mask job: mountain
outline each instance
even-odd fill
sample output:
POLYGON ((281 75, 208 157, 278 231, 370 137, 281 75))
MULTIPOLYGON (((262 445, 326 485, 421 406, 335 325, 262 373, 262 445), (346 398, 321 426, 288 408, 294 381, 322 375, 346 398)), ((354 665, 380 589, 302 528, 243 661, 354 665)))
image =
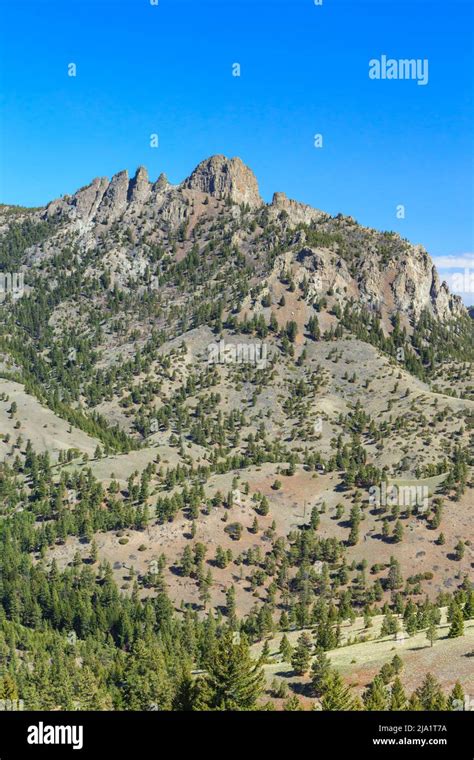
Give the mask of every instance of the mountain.
MULTIPOLYGON (((310 676, 274 666, 283 631, 302 650, 301 632, 309 629, 319 648, 327 649, 360 698, 379 668, 392 661, 395 630, 408 633, 397 651, 407 659, 403 685, 413 691, 431 668, 447 694, 460 674, 460 659, 472 649, 472 537, 473 322, 462 302, 440 279, 427 251, 392 232, 363 227, 349 216, 329 214, 275 192, 269 204, 261 198, 255 175, 238 159, 218 155, 202 161, 181 184, 171 185, 163 174, 151 182, 145 168, 100 179, 41 208, 0 206, 0 264, 4 286, 0 296, 0 564, 5 583, 0 596, 7 641, 27 659, 34 650, 28 632, 35 631, 35 646, 57 647, 75 678, 79 659, 86 664, 83 701, 94 683, 90 705, 132 709, 152 703, 167 709, 185 699, 205 704, 186 681, 191 671, 208 669, 228 626, 243 633, 259 656, 268 636, 275 650, 265 672, 307 694, 310 676), (430 620, 435 625, 440 657, 432 658, 420 650, 430 620), (84 643, 78 658, 62 635, 70 630, 84 643)), ((47 698, 32 677, 33 664, 21 675, 39 705, 69 705, 63 692, 47 698)), ((282 706, 267 682, 266 697, 282 706)), ((469 674, 462 687, 474 688, 469 674)))
MULTIPOLYGON (((274 262, 273 272, 284 263, 299 266, 299 275, 308 278, 310 299, 318 289, 336 291, 340 303, 352 298, 379 312, 386 327, 391 316, 398 312, 408 328, 410 320, 418 319, 424 309, 442 320, 464 315, 465 310, 460 297, 450 294, 446 283, 441 282, 431 259, 422 246, 410 244, 394 233, 381 233, 360 226, 351 218, 340 215, 336 218, 286 197, 284 193, 275 193, 271 203, 266 205, 260 197, 256 177, 239 159, 214 156, 202 162, 180 185, 170 185, 163 174, 154 183, 149 181, 146 169, 140 166, 131 180, 127 171, 118 172, 110 181, 99 177, 72 195, 63 197, 27 216, 51 223, 54 229, 47 241, 32 249, 28 261, 34 266, 71 235, 85 251, 100 244, 104 251, 103 264, 109 266, 121 284, 125 281, 120 272, 125 264, 127 275, 134 272, 138 275, 147 267, 147 251, 150 245, 169 245, 176 236, 181 244, 179 254, 186 254, 199 237, 199 230, 208 229, 213 219, 218 219, 247 259, 258 265, 261 243, 269 252, 269 240, 249 228, 255 223, 262 231, 269 225, 282 252, 274 262), (126 241, 110 234, 118 223, 126 228, 129 236, 126 241)), ((9 208, 4 206, 1 219, 9 219, 9 208)))
MULTIPOLYGON (((450 293, 425 249, 394 234, 361 226, 352 218, 340 214, 333 216, 275 192, 270 204, 262 200, 255 175, 240 159, 218 155, 202 161, 182 183, 172 186, 163 174, 153 183, 142 166, 131 179, 125 170, 111 178, 96 178, 88 185, 39 209, 0 206, 2 267, 5 272, 23 274, 25 297, 5 294, 3 311, 6 316, 4 345, 16 375, 36 386, 36 394, 49 406, 60 399, 77 414, 98 414, 105 399, 119 408, 101 410, 139 445, 144 422, 123 413, 120 398, 132 379, 117 381, 114 388, 106 387, 110 373, 120 374, 120 362, 136 361, 141 352, 156 352, 162 345, 201 329, 200 356, 204 356, 213 337, 237 334, 265 338, 269 351, 293 355, 308 351, 314 340, 334 341, 351 336, 371 346, 426 383, 444 382, 451 362, 467 360, 472 355, 472 323, 460 297, 450 293), (77 357, 64 365, 64 351, 77 357)), ((471 394, 467 379, 460 393, 471 394)), ((145 409, 146 429, 151 410, 145 409)))

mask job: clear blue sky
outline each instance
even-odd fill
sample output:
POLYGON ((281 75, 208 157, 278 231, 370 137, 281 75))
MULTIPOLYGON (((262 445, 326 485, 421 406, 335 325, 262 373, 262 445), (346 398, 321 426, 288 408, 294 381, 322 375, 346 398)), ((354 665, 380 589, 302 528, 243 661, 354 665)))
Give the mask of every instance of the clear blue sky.
POLYGON ((216 153, 240 156, 256 173, 265 200, 276 190, 334 214, 342 210, 368 226, 396 230, 414 242, 422 242, 433 255, 451 256, 473 251, 473 214, 472 155, 473 143, 472 6, 469 0, 365 0, 324 0, 320 8, 311 0, 160 0, 156 7, 147 0, 1 0, 0 202, 36 206, 88 183, 95 176, 109 176, 126 167, 132 173, 139 164, 146 165, 153 180, 163 170, 173 183, 184 179, 201 159, 216 153), (368 61, 384 54, 393 58, 429 59, 429 83, 422 87, 415 81, 375 81, 368 78, 368 61), (406 219, 394 216, 397 203, 406 206, 406 219), (313 147, 313 134, 323 134, 323 149, 313 147), (77 67, 77 78, 67 76, 67 65, 73 61, 77 67), (150 133, 159 133, 159 148, 150 148, 150 133), (232 63, 241 64, 241 77, 232 77, 232 63))

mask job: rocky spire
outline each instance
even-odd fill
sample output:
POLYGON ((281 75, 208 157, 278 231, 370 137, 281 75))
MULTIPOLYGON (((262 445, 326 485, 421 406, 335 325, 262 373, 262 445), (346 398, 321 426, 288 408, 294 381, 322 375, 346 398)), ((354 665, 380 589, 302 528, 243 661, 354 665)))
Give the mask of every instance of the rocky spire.
POLYGON ((113 176, 106 190, 99 208, 96 220, 107 223, 118 217, 125 209, 127 205, 128 199, 129 179, 127 170, 123 170, 113 176))
POLYGON ((167 177, 165 173, 161 173, 153 187, 154 187, 155 190, 160 191, 166 188, 169 184, 167 177))
POLYGON ((193 190, 197 190, 210 195, 218 199, 224 199, 228 197, 236 203, 246 203, 252 208, 259 207, 263 202, 260 196, 256 178, 252 171, 237 157, 230 159, 222 155, 214 155, 200 163, 186 180, 182 183, 182 187, 193 190))
POLYGON ((148 173, 145 167, 141 166, 136 171, 135 175, 129 184, 128 191, 128 198, 129 202, 145 202, 149 195, 151 190, 151 186, 148 177, 148 173))

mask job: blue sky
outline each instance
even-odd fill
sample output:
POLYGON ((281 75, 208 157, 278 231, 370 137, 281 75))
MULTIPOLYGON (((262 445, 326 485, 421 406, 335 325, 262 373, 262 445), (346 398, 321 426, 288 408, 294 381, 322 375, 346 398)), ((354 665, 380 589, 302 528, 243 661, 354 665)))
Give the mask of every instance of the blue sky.
POLYGON ((473 215, 472 153, 473 145, 472 4, 467 0, 365 0, 324 0, 320 7, 310 0, 158 0, 158 6, 147 0, 0 0, 2 19, 0 35, 0 202, 37 206, 88 183, 94 176, 109 176, 122 169, 146 165, 153 180, 163 170, 173 183, 184 179, 201 159, 216 153, 239 156, 255 171, 265 201, 277 190, 331 213, 342 211, 366 225, 398 231, 412 241, 422 243, 443 264, 466 262, 472 267, 473 215), (393 59, 429 59, 429 82, 424 87, 413 80, 373 80, 368 77, 369 61, 384 54, 393 59), (159 148, 150 148, 150 134, 159 135, 159 148), (323 148, 314 147, 314 134, 323 134, 323 148), (69 63, 76 63, 77 77, 67 76, 69 63), (232 76, 232 64, 240 63, 240 77, 232 76), (405 219, 396 218, 399 205, 405 206, 405 219))

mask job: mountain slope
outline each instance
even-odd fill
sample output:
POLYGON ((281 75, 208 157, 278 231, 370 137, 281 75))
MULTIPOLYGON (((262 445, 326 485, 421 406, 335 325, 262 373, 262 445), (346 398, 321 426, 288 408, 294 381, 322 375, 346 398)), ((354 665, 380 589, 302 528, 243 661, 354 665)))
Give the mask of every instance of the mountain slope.
MULTIPOLYGON (((25 288, 7 294, 0 304, 1 394, 0 532, 8 565, 17 554, 23 558, 22 574, 13 568, 4 603, 5 617, 29 628, 32 620, 45 620, 56 632, 69 625, 86 642, 94 627, 110 636, 112 652, 127 656, 145 626, 160 652, 161 615, 175 615, 176 638, 191 636, 188 628, 227 623, 256 642, 277 631, 313 627, 316 640, 330 650, 338 647, 338 629, 357 616, 393 615, 401 626, 421 632, 428 618, 451 604, 468 611, 472 557, 473 323, 460 299, 441 282, 427 252, 394 234, 363 227, 345 215, 332 216, 275 192, 271 204, 262 202, 254 175, 239 159, 213 155, 175 187, 163 176, 151 183, 142 166, 131 180, 126 171, 101 179, 38 210, 0 206, 0 265, 4 273, 24 273, 25 288), (81 599, 73 619, 66 604, 53 610, 42 594, 19 611, 15 599, 31 586, 29 572, 50 574, 67 589, 81 568, 91 601, 81 599), (103 610, 95 588, 106 588, 103 610)), ((196 642, 188 667, 206 665, 205 645, 196 642)), ((453 649, 468 652, 468 642, 453 649)))

